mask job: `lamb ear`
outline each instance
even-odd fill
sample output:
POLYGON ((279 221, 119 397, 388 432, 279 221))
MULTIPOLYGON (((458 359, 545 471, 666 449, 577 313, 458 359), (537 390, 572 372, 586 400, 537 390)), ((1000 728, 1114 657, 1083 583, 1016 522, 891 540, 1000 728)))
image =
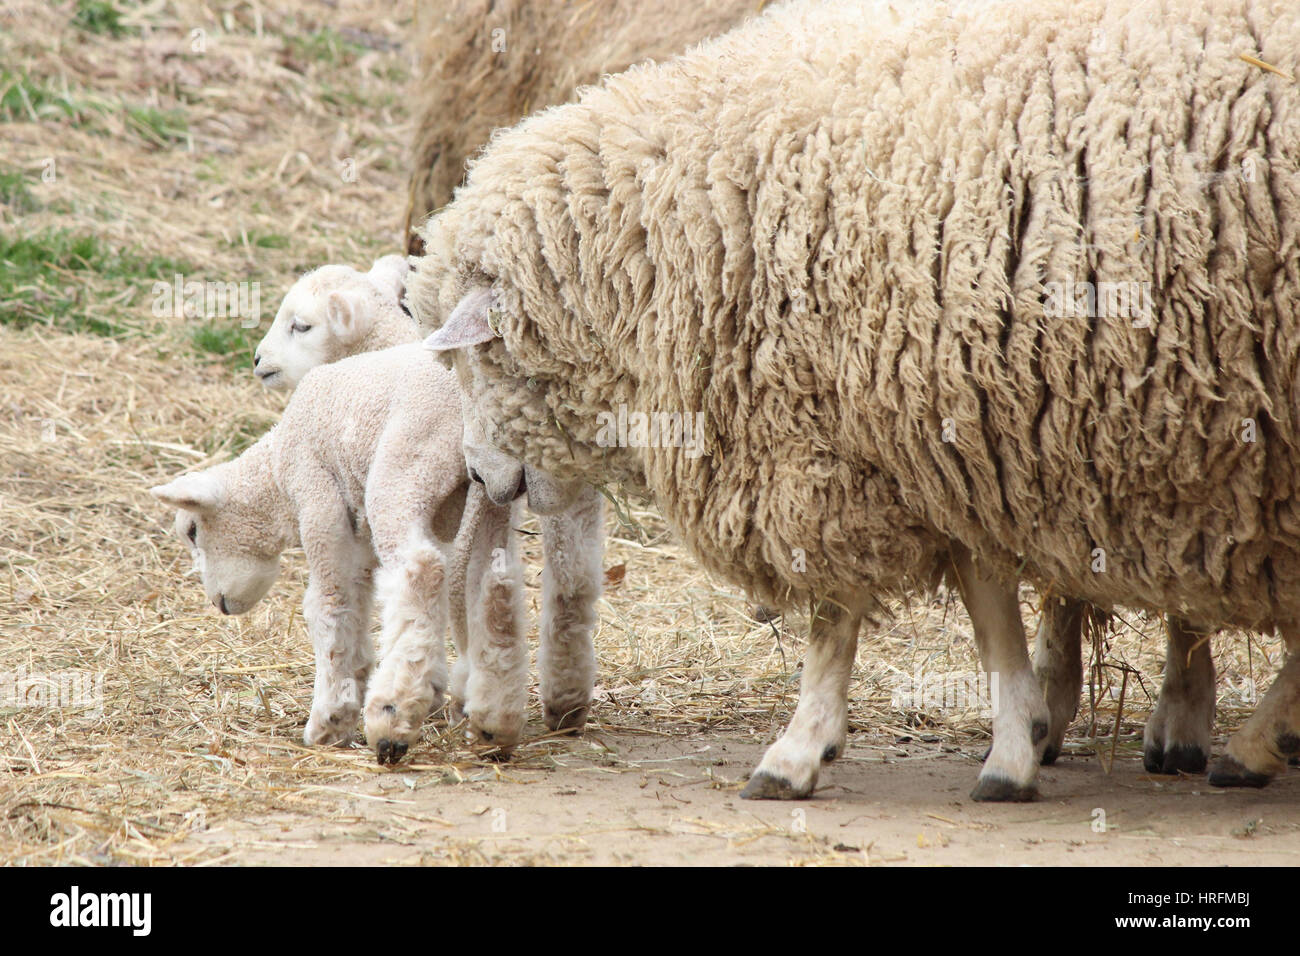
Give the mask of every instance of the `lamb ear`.
POLYGON ((391 293, 400 299, 405 290, 405 278, 411 268, 405 256, 397 255, 387 255, 375 261, 368 273, 370 280, 386 294, 391 293))
POLYGON ((202 514, 210 514, 218 510, 224 501, 225 491, 223 484, 216 478, 204 471, 180 476, 169 483, 151 488, 150 493, 156 498, 170 506, 202 514))
POLYGON ((424 342, 425 348, 437 352, 454 350, 487 342, 498 336, 489 323, 489 313, 495 306, 495 299, 490 289, 482 286, 464 296, 440 329, 429 336, 424 342))
POLYGON ((372 317, 367 303, 359 296, 351 292, 336 290, 329 293, 326 302, 326 315, 330 331, 337 340, 345 344, 352 344, 362 338, 368 329, 369 321, 372 317))

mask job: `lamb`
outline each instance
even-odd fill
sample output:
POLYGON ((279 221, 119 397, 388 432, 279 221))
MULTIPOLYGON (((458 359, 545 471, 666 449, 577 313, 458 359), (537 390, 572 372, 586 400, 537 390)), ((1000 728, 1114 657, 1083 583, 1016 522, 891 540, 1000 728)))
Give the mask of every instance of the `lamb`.
MULTIPOLYGON (((495 138, 452 204, 423 229, 426 252, 408 281, 408 302, 434 348, 451 354, 479 434, 506 455, 521 457, 562 482, 616 478, 649 493, 703 565, 771 604, 807 603, 814 615, 800 701, 787 732, 766 752, 743 796, 805 798, 845 743, 847 685, 860 624, 883 597, 951 580, 966 600, 985 667, 1000 676, 993 745, 974 796, 1018 800, 1031 793, 1050 718, 1028 660, 1014 587, 1019 572, 1049 594, 1169 613, 1203 631, 1223 626, 1280 632, 1292 652, 1300 639, 1293 490, 1300 481, 1300 426, 1291 404, 1297 365, 1297 86, 1271 70, 1295 74, 1300 21, 1281 1, 1193 0, 1168 13, 1126 0, 912 6, 803 0, 659 67, 638 67, 495 138), (692 460, 676 448, 609 448, 597 439, 599 416, 617 407, 704 413, 709 454, 692 460), (1137 308, 1097 310, 1097 285, 1139 289, 1137 308), (1155 242, 1130 242, 1135 219, 1155 242)), ((1293 657, 1210 774, 1216 786, 1262 785, 1300 748, 1300 658, 1293 657)))
POLYGON ((510 529, 511 508, 490 504, 480 486, 468 482, 461 444, 461 402, 454 378, 417 343, 359 356, 311 371, 303 379, 279 423, 237 459, 151 489, 157 498, 177 508, 176 529, 191 544, 209 599, 225 614, 245 614, 267 593, 278 574, 281 551, 302 544, 311 576, 303 611, 316 653, 316 684, 303 742, 311 746, 350 741, 364 706, 367 737, 381 764, 398 762, 418 736, 426 715, 442 705, 448 686, 469 715, 471 730, 499 756, 508 756, 523 732, 526 701, 527 651, 522 628, 522 577, 510 529), (461 655, 449 686, 443 643, 449 611, 448 580, 464 582, 473 584, 454 606, 453 627, 461 655), (382 611, 381 655, 376 676, 369 627, 372 598, 377 595, 382 611))
MULTIPOLYGON (((378 259, 366 274, 344 265, 325 265, 301 277, 288 292, 269 331, 255 350, 254 371, 268 388, 293 388, 310 369, 351 356, 420 341, 419 329, 401 303, 408 266, 404 257, 392 255, 378 259)), ((585 726, 595 682, 595 655, 592 637, 597 622, 596 605, 601 593, 604 521, 603 500, 593 489, 586 489, 561 513, 539 515, 544 562, 539 650, 539 687, 545 724, 552 731, 580 732, 585 726)), ((466 564, 453 562, 448 583, 453 632, 460 657, 452 674, 455 699, 463 700, 465 638, 463 632, 466 564)), ((428 432, 428 439, 438 447, 460 446, 463 424, 454 415, 438 419, 442 432, 428 432)), ((495 505, 507 506, 524 487, 521 467, 503 462, 503 468, 513 476, 507 485, 493 488, 495 505)))
POLYGON ((274 388, 294 388, 311 368, 355 355, 419 340, 413 321, 401 306, 405 275, 410 268, 404 256, 390 255, 378 259, 366 274, 342 265, 325 265, 299 278, 286 295, 271 326, 254 351, 254 373, 264 385, 274 388))
POLYGON ((453 0, 440 6, 440 15, 429 24, 416 24, 422 35, 415 112, 417 119, 405 230, 410 254, 422 252, 415 227, 430 213, 446 204, 463 177, 468 156, 488 141, 494 129, 513 125, 531 111, 567 101, 579 87, 595 82, 604 74, 619 72, 638 61, 664 58, 708 37, 721 34, 762 9, 767 0, 569 0, 563 4, 509 0, 453 0))

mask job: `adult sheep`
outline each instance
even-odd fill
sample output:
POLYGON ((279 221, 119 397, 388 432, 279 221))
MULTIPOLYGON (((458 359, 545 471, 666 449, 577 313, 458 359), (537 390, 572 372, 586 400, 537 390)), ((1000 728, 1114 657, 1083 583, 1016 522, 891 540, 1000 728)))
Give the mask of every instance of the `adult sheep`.
MULTIPOLYGON (((569 100, 578 88, 640 61, 670 56, 703 39, 726 32, 764 8, 768 0, 570 0, 564 3, 485 0, 454 0, 429 22, 416 27, 422 33, 416 102, 417 122, 405 228, 409 252, 417 255, 424 249, 416 228, 428 214, 448 203, 471 154, 487 142, 493 129, 511 126, 530 111, 569 100)), ((1209 645, 1180 622, 1170 621, 1166 674, 1158 708, 1146 728, 1145 760, 1153 772, 1202 771, 1209 755, 1216 683, 1209 645)), ((1077 709, 1082 678, 1081 633, 1090 617, 1099 624, 1096 608, 1072 600, 1047 603, 1037 633, 1034 667, 1046 693, 1050 727, 1042 761, 1053 762, 1077 709)))
POLYGON ((726 32, 763 8, 767 0, 518 0, 453 0, 419 9, 438 9, 428 23, 416 22, 422 34, 415 109, 417 119, 405 228, 410 253, 422 252, 416 229, 428 214, 449 202, 454 188, 462 182, 468 157, 487 143, 494 129, 512 126, 530 112, 569 100, 578 88, 644 60, 666 58, 703 39, 726 32))
MULTIPOLYGON (((1299 421, 1293 409, 1300 355, 1296 232, 1300 210, 1300 88, 1291 80, 1300 47, 1300 15, 1279 0, 1191 0, 1168 12, 1131 0, 1051 0, 1028 9, 1011 2, 918 6, 796 2, 665 65, 634 69, 496 138, 453 203, 425 230, 426 254, 408 283, 408 301, 438 349, 451 349, 477 425, 494 445, 566 480, 617 477, 646 489, 703 564, 771 603, 812 602, 815 612, 798 710, 749 781, 747 797, 806 797, 845 741, 847 686, 859 624, 881 598, 951 577, 966 601, 985 666, 1000 675, 993 748, 974 795, 1015 800, 1032 791, 1046 708, 1030 671, 1014 588, 1017 570, 1053 594, 1178 614, 1202 627, 1278 628, 1292 650, 1300 633, 1299 421), (703 412, 709 454, 692 459, 675 447, 609 447, 602 425, 620 405, 649 412, 703 412), (1137 292, 1126 309, 1096 308, 1096 290, 1137 292), (1133 243, 1134 222, 1154 241, 1133 243)), ((1293 657, 1210 776, 1219 785, 1262 784, 1297 746, 1300 666, 1293 657)))

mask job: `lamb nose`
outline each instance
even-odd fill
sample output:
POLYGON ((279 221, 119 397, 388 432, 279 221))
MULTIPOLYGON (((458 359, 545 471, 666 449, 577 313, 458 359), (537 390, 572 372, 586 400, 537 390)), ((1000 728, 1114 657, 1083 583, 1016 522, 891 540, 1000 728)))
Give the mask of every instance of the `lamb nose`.
POLYGON ((254 366, 255 370, 260 363, 260 355, 255 352, 254 359, 254 366))
POLYGON ((479 474, 475 469, 471 468, 469 470, 469 476, 473 482, 483 484, 483 480, 479 474))

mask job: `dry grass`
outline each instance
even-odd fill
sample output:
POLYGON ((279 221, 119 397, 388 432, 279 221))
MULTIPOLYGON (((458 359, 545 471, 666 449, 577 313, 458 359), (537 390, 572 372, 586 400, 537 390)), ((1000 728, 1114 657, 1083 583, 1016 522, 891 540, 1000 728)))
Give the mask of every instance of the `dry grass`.
MULTIPOLYGON (((230 861, 185 839, 218 821, 282 811, 329 819, 338 816, 337 790, 381 773, 365 750, 307 750, 299 743, 311 691, 311 652, 297 610, 303 586, 301 560, 294 555, 272 596, 244 619, 221 618, 207 604, 163 512, 144 490, 170 475, 233 455, 276 418, 281 401, 260 391, 230 357, 195 347, 195 322, 153 318, 147 306, 152 274, 125 269, 51 273, 38 286, 12 291, 29 303, 66 295, 72 316, 95 314, 117 329, 115 337, 71 333, 58 325, 0 328, 0 672, 102 674, 102 714, 72 707, 18 707, 0 700, 0 861, 8 863, 197 863, 230 861)), ((0 62, 24 77, 31 107, 0 121, 6 146, 0 175, 17 171, 29 197, 1 205, 0 239, 40 236, 53 228, 96 238, 112 249, 175 257, 201 278, 260 281, 267 313, 299 270, 327 261, 362 263, 399 246, 404 196, 402 158, 409 133, 400 93, 407 69, 401 28, 382 3, 341 3, 336 11, 306 4, 158 2, 123 9, 121 37, 73 27, 77 4, 10 3, 0 39, 0 62), (32 89, 68 98, 75 108, 43 114, 32 89), (156 109, 174 124, 159 130, 125 109, 156 109), (207 53, 186 54, 192 29, 207 30, 207 53), (338 160, 355 159, 357 180, 340 179, 338 160), (38 177, 47 157, 57 160, 54 183, 38 177), (344 35, 356 45, 333 50, 344 35)), ((781 728, 794 704, 805 619, 755 624, 741 595, 706 578, 665 534, 655 513, 634 515, 650 536, 635 542, 612 521, 606 566, 624 568, 604 598, 597 641, 601 674, 591 738, 613 731, 696 735, 724 729, 766 739, 781 728)), ((959 604, 942 594, 900 606, 862 646, 853 689, 852 723, 857 735, 979 747, 988 725, 975 713, 914 713, 890 707, 894 681, 917 670, 974 671, 968 622, 959 604)), ((1103 735, 1113 729, 1118 667, 1133 667, 1119 745, 1131 751, 1157 682, 1163 645, 1150 621, 1126 613, 1109 635, 1093 713, 1085 702, 1071 746, 1086 750, 1090 726, 1103 735)), ((537 721, 511 768, 480 762, 446 726, 432 726, 401 770, 452 785, 546 765, 574 743, 544 738, 537 721)), ((1267 683, 1281 654, 1276 644, 1216 638, 1222 730, 1246 712, 1239 688, 1250 674, 1267 683)), ((524 526, 529 596, 535 619, 539 579, 535 527, 524 526)), ((446 857, 473 861, 478 850, 468 845, 446 857)), ((1035 597, 1026 593, 1026 620, 1032 626, 1035 597)))

